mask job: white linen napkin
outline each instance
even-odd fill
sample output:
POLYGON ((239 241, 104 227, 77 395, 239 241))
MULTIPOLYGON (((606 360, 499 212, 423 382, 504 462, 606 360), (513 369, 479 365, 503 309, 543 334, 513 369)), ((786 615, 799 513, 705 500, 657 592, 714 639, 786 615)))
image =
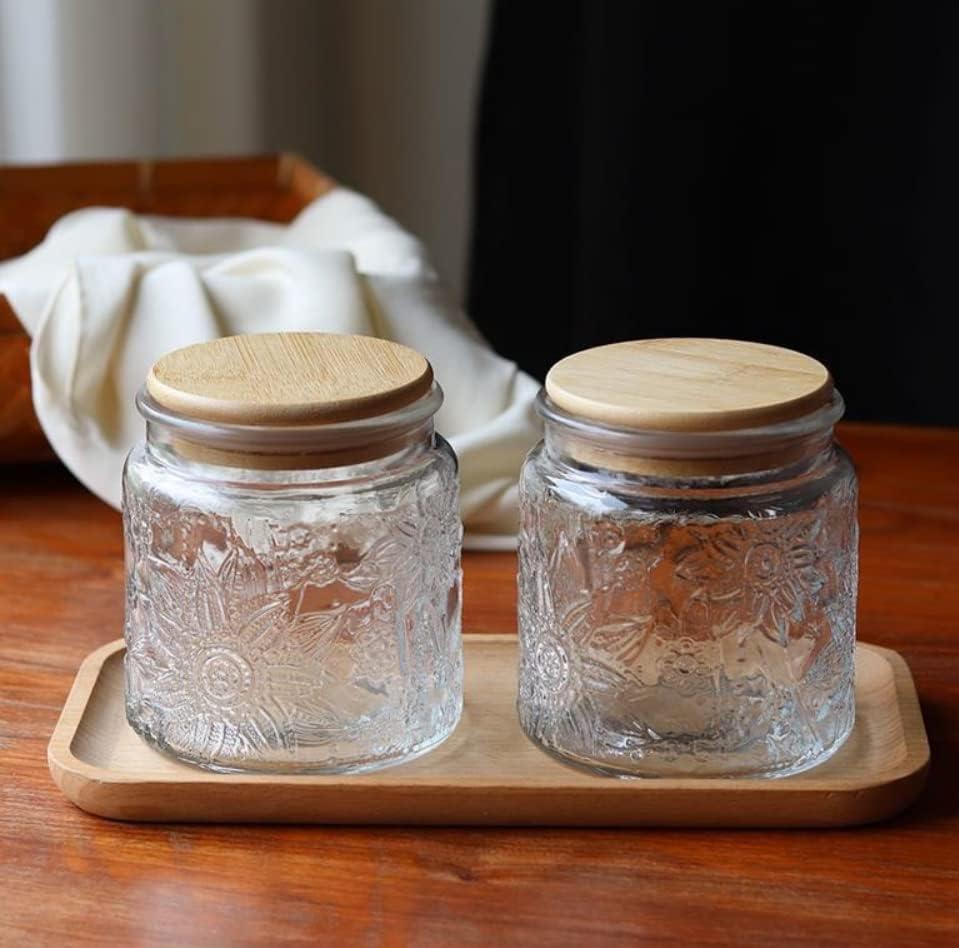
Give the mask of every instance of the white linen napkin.
POLYGON ((539 384, 493 352, 468 319, 446 298, 419 242, 359 194, 339 187, 310 204, 289 226, 246 220, 193 220, 140 216, 126 210, 98 208, 75 211, 56 223, 42 243, 22 257, 0 264, 0 285, 31 337, 32 388, 36 413, 53 448, 81 482, 113 506, 120 507, 122 467, 126 453, 144 431, 133 398, 153 361, 172 349, 226 335, 281 330, 311 330, 375 335, 412 346, 428 358, 447 397, 436 419, 437 429, 449 439, 460 459, 462 512, 469 546, 507 548, 515 543, 518 474, 524 455, 540 435, 532 405, 539 384))

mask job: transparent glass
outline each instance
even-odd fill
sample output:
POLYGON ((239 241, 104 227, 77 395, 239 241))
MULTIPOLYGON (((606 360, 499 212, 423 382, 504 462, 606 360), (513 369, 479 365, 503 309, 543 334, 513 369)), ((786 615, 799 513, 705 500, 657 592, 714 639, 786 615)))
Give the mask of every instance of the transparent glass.
MULTIPOLYGON (((252 470, 195 460, 179 438, 189 427, 140 396, 148 422, 147 439, 130 454, 123 479, 127 574, 125 690, 128 722, 146 741, 167 754, 218 771, 319 772, 360 771, 406 760, 433 748, 453 731, 461 713, 463 668, 460 629, 460 538, 456 456, 422 413, 392 430, 395 452, 362 463, 302 470, 252 470)), ((235 434, 217 426, 226 444, 235 434)))
POLYGON ((594 428, 569 417, 541 398, 547 436, 530 454, 522 471, 519 583, 520 678, 518 708, 523 730, 548 752, 601 773, 629 776, 777 776, 799 772, 828 758, 848 736, 854 721, 853 687, 858 534, 856 474, 846 454, 832 441, 832 423, 842 410, 839 402, 815 418, 758 433, 726 433, 665 443, 661 432, 646 439, 623 430, 594 428), (612 463, 632 446, 700 458, 770 444, 792 448, 789 466, 725 476, 668 477, 634 474, 582 464, 573 448, 592 438, 591 446, 608 451, 612 463))

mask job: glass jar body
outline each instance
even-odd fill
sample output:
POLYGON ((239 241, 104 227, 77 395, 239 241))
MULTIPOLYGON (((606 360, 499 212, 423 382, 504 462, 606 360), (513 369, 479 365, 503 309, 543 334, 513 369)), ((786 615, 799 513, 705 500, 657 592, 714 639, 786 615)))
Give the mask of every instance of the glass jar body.
POLYGON ((127 582, 125 687, 127 716, 132 727, 159 750, 210 769, 223 771, 322 772, 359 771, 398 762, 425 752, 453 732, 462 708, 462 650, 460 634, 460 528, 455 456, 445 441, 433 435, 388 458, 342 468, 308 471, 244 471, 187 461, 167 444, 147 442, 132 450, 123 476, 127 582))
POLYGON ((519 586, 520 676, 518 710, 525 733, 549 752, 606 774, 645 776, 773 776, 794 773, 819 763, 837 750, 852 729, 858 546, 856 475, 847 455, 831 442, 793 468, 753 475, 673 480, 590 470, 543 443, 531 452, 522 471, 519 586))

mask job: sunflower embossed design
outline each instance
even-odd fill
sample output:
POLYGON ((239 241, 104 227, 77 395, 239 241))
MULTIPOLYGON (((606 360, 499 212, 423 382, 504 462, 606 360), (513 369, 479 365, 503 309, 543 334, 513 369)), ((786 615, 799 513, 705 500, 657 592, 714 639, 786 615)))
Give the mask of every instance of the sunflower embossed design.
MULTIPOLYGON (((304 611, 304 586, 270 590, 264 566, 236 539, 215 567, 208 552, 200 552, 190 568, 177 568, 153 558, 141 565, 136 618, 140 633, 130 636, 128 655, 131 701, 151 709, 144 719, 156 728, 151 735, 172 752, 222 761, 253 758, 278 751, 293 755, 301 741, 333 741, 348 725, 325 693, 327 673, 324 661, 344 633, 346 616, 355 603, 345 601, 342 591, 327 610, 304 611)), ((317 567, 301 569, 301 576, 329 587, 338 580, 327 555, 321 553, 317 567)))
POLYGON ((227 709, 246 699, 254 685, 254 675, 253 668, 243 656, 225 646, 213 646, 200 651, 196 662, 194 679, 197 690, 213 706, 227 709))
POLYGON ((708 603, 715 614, 722 615, 722 607, 736 611, 734 627, 758 628, 770 641, 785 647, 789 644, 790 633, 819 610, 819 594, 826 582, 820 563, 822 553, 818 538, 822 528, 822 519, 817 513, 798 516, 703 526, 693 525, 688 528, 691 544, 676 557, 675 574, 693 587, 686 593, 689 598, 697 597, 708 603))
POLYGON ((537 673, 545 691, 560 696, 569 680, 570 674, 570 666, 569 657, 563 645, 554 637, 546 634, 535 647, 534 658, 537 673))

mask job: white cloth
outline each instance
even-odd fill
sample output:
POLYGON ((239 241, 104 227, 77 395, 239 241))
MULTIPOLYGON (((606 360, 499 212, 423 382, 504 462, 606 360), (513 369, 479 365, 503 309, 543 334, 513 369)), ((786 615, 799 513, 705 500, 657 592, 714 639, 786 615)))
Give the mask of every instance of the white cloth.
POLYGON ((437 429, 449 439, 460 459, 462 512, 467 532, 475 546, 509 546, 516 537, 518 471, 525 453, 538 437, 539 428, 532 406, 539 384, 493 352, 469 320, 447 300, 419 243, 360 194, 338 188, 310 204, 289 226, 244 220, 190 220, 139 216, 122 209, 85 209, 61 218, 38 247, 19 258, 0 264, 0 285, 31 337, 32 387, 36 413, 52 446, 78 479, 110 504, 119 508, 123 459, 144 430, 133 399, 151 364, 164 353, 185 345, 232 334, 284 330, 312 330, 376 335, 409 345, 427 356, 447 397, 436 419, 437 429))

